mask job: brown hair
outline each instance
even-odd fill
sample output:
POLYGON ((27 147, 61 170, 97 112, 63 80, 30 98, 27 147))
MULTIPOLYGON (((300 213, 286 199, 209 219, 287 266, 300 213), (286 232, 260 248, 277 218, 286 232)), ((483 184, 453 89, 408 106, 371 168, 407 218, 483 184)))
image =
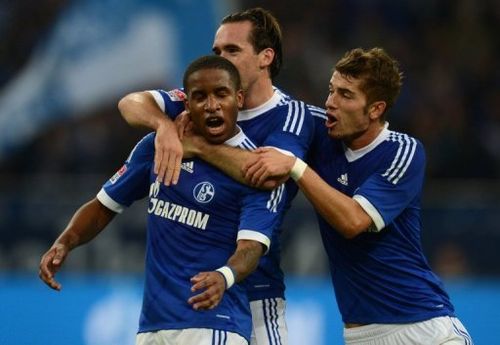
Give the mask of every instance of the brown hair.
POLYGON ((258 7, 239 12, 233 13, 223 18, 220 24, 248 21, 252 23, 253 27, 249 39, 249 40, 257 54, 264 49, 269 48, 273 49, 275 55, 270 67, 270 74, 272 79, 278 75, 282 64, 282 34, 280 26, 277 20, 272 13, 262 8, 258 7))
POLYGON ((337 63, 335 68, 341 75, 363 80, 360 87, 367 97, 367 106, 376 101, 385 101, 387 105, 386 111, 393 105, 399 94, 402 84, 403 74, 399 70, 399 64, 396 60, 392 58, 381 48, 376 47, 369 50, 365 50, 358 48, 347 52, 337 63))

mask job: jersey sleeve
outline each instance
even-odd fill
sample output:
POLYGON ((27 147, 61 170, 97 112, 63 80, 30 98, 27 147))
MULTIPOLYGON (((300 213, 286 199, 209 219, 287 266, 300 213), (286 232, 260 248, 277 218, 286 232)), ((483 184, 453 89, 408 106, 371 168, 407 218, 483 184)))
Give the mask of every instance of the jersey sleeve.
POLYGON ((287 105, 282 107, 287 107, 286 111, 283 112, 279 123, 275 126, 275 130, 267 137, 262 146, 268 146, 289 152, 295 156, 304 159, 313 137, 314 125, 310 109, 304 102, 296 101, 290 101, 287 105))
POLYGON ((169 91, 159 89, 157 90, 150 90, 148 91, 154 98, 156 102, 160 109, 172 119, 175 119, 181 112, 185 110, 184 100, 186 99, 186 95, 182 89, 173 89, 169 91))
POLYGON ((105 206, 114 212, 121 213, 125 207, 129 207, 134 201, 141 199, 148 195, 149 189, 150 173, 154 156, 154 133, 150 133, 138 142, 123 165, 102 187, 97 195, 97 199, 105 206))
POLYGON ((272 235, 279 225, 283 216, 283 211, 285 206, 286 194, 285 183, 270 192, 248 188, 248 192, 242 197, 241 204, 240 224, 237 239, 254 240, 266 245, 266 254, 270 247, 272 235))
POLYGON ((365 181, 355 193, 353 197, 371 217, 378 231, 384 228, 403 212, 415 198, 420 194, 422 189, 425 171, 425 152, 421 143, 413 138, 406 136, 399 143, 378 170, 365 181))

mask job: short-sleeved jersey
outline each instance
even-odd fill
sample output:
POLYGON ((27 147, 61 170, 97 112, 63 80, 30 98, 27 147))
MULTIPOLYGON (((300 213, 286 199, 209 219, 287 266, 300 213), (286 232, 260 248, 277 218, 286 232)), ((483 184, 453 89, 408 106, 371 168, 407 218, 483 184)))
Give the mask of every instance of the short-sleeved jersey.
MULTIPOLYGON (((190 278, 200 272, 214 270, 224 265, 235 251, 238 239, 256 240, 269 247, 272 236, 280 221, 280 213, 285 204, 279 198, 284 198, 285 188, 281 187, 271 192, 259 191, 238 183, 210 165, 199 159, 186 159, 182 161, 180 183, 168 187, 156 181, 156 176, 153 171, 154 145, 154 132, 142 139, 132 151, 124 166, 106 183, 98 194, 99 201, 115 212, 119 212, 136 200, 149 196, 145 269, 145 283, 142 309, 139 325, 139 333, 166 329, 207 328, 236 332, 249 340, 251 329, 251 316, 245 288, 240 284, 236 284, 226 291, 220 304, 214 310, 196 311, 187 302, 189 298, 201 292, 191 292, 190 278)), ((253 145, 241 131, 226 143, 238 147, 253 145)))
MULTIPOLYGON (((267 102, 253 109, 240 111, 238 115, 238 124, 255 145, 260 147, 267 146, 275 147, 288 152, 300 158, 304 158, 311 143, 314 130, 314 123, 311 113, 325 113, 322 109, 310 106, 300 101, 294 100, 277 88, 274 88, 274 94, 267 102)), ((261 258, 258 269, 244 280, 245 282, 250 300, 256 300, 268 298, 284 297, 285 286, 283 273, 280 267, 280 238, 281 228, 273 234, 271 247, 267 256, 261 258)), ((167 91, 162 90, 150 91, 160 108, 170 116, 174 117, 184 110, 184 102, 185 96, 182 90, 176 89, 167 91)), ((285 210, 289 209, 291 202, 297 193, 298 189, 294 181, 290 180, 286 184, 285 210)))
POLYGON ((421 246, 421 226, 420 207, 425 165, 425 153, 421 143, 408 135, 388 130, 386 126, 377 138, 368 146, 353 152, 341 142, 330 138, 324 125, 324 118, 317 118, 315 137, 308 160, 312 167, 329 185, 348 196, 354 198, 371 217, 378 230, 361 234, 353 239, 345 239, 318 214, 323 243, 328 255, 332 279, 338 305, 344 322, 365 324, 378 323, 407 323, 421 321, 434 317, 454 314, 454 309, 440 280, 430 269, 421 246))

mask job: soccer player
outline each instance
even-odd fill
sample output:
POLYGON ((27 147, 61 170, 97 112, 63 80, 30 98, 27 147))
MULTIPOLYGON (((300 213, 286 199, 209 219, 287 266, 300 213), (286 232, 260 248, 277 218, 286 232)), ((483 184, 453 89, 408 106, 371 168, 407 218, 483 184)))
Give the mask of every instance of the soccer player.
MULTIPOLYGON (((153 170, 154 140, 155 133, 151 133, 143 138, 132 151, 125 164, 102 188, 94 199, 81 207, 53 245, 41 259, 39 277, 52 288, 58 290, 62 287, 53 277, 71 250, 91 240, 111 221, 114 216, 135 201, 149 195, 145 284, 142 308, 136 344, 141 345, 157 343, 181 345, 248 344, 252 329, 250 308, 245 288, 239 283, 257 267, 259 258, 269 249, 272 233, 279 223, 284 205, 279 199, 282 194, 257 190, 239 183, 207 163, 197 158, 184 160, 180 183, 169 188, 159 182, 153 170)), ((196 60, 189 66, 184 75, 185 105, 193 124, 193 129, 211 143, 245 147, 255 147, 236 124, 237 112, 243 101, 243 94, 237 69, 226 59, 216 56, 208 56, 196 60)))
POLYGON ((440 280, 429 267, 420 243, 421 229, 420 203, 424 178, 425 162, 424 148, 418 140, 406 134, 390 130, 386 121, 386 113, 396 100, 402 84, 402 75, 397 62, 382 49, 374 48, 369 50, 355 49, 349 52, 337 63, 329 84, 329 95, 326 101, 327 116, 319 120, 309 157, 310 168, 299 158, 290 157, 272 149, 259 149, 260 159, 247 167, 246 176, 253 183, 257 185, 270 176, 290 175, 313 205, 318 215, 321 234, 329 258, 332 280, 338 305, 345 325, 344 336, 346 344, 423 344, 428 345, 457 344, 473 344, 470 336, 455 315, 454 308, 440 280))
MULTIPOLYGON (((281 30, 275 17, 265 9, 255 8, 225 16, 215 35, 213 46, 213 52, 231 61, 239 70, 245 95, 243 109, 238 115, 238 124, 256 145, 277 147, 303 159, 312 139, 313 129, 312 112, 322 112, 319 108, 312 107, 291 98, 273 85, 273 78, 279 73, 282 61, 281 30)), ((177 136, 175 124, 164 113, 174 116, 184 110, 182 89, 167 91, 149 91, 133 93, 124 97, 119 104, 120 111, 129 124, 143 126, 156 130, 155 170, 166 185, 175 184, 178 180, 179 162, 183 152, 182 143, 170 139, 177 136)), ((245 280, 251 305, 253 321, 252 345, 287 344, 287 332, 284 314, 285 308, 285 289, 283 273, 280 267, 280 255, 279 232, 274 232, 269 253, 261 258, 258 269, 245 280)), ((182 139, 188 154, 194 154, 216 166, 237 180, 244 182, 242 171, 245 162, 252 158, 253 153, 226 145, 212 145, 198 135, 182 139)), ((284 200, 287 209, 298 189, 291 180, 286 185, 287 192, 284 200)))

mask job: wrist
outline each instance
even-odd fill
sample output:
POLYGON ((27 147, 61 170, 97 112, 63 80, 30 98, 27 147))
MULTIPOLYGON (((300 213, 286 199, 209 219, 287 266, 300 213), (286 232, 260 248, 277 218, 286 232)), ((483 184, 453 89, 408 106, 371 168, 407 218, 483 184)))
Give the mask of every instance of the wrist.
POLYGON ((298 181, 303 175, 307 167, 307 164, 299 158, 296 158, 295 162, 292 168, 289 173, 291 178, 295 181, 298 181))
POLYGON ((233 270, 230 266, 226 265, 215 270, 220 273, 221 273, 224 278, 225 282, 226 290, 232 287, 233 284, 234 286, 235 280, 235 274, 233 270))

